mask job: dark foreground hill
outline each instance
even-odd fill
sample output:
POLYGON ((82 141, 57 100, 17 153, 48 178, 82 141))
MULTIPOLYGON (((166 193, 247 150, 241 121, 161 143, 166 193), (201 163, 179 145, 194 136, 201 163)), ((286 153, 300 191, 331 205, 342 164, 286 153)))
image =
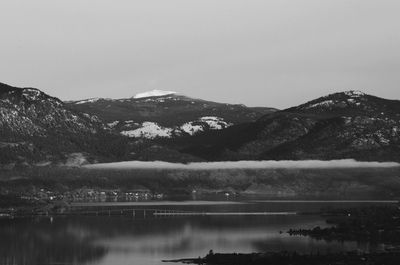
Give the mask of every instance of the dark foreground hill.
POLYGON ((246 123, 234 126, 218 132, 211 132, 188 139, 182 139, 169 143, 180 151, 209 160, 271 159, 275 160, 334 159, 352 158, 360 160, 400 161, 400 101, 384 99, 354 91, 349 91, 325 96, 295 107, 265 115, 255 122, 246 123))

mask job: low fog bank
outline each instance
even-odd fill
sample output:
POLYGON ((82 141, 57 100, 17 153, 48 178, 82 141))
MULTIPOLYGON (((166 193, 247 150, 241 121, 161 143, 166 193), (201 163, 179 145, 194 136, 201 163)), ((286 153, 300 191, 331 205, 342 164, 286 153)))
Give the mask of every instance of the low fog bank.
POLYGON ((217 162, 196 162, 187 164, 163 162, 164 161, 132 161, 109 163, 105 163, 86 165, 83 167, 90 169, 174 169, 197 170, 233 169, 256 169, 279 168, 285 169, 290 168, 297 168, 301 169, 314 168, 383 168, 400 167, 400 164, 395 162, 363 162, 350 159, 345 159, 343 160, 332 160, 328 161, 314 160, 292 161, 291 160, 271 161, 239 161, 217 162))

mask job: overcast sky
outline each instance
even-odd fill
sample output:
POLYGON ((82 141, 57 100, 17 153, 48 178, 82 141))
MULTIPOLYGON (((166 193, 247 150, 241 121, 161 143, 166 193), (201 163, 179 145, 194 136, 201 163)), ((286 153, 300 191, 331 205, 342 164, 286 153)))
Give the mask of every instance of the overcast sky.
POLYGON ((18 86, 33 86, 64 100, 98 97, 122 98, 153 89, 173 90, 189 96, 224 102, 284 108, 333 92, 354 89, 387 98, 400 99, 400 1, 396 0, 237 0, 66 0, 0 0, 0 82, 18 86))

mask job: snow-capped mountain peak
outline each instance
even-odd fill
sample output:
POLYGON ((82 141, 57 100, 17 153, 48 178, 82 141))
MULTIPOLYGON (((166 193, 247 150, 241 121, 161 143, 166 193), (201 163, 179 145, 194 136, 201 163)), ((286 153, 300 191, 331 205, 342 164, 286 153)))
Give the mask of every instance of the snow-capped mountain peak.
POLYGON ((146 92, 136 94, 133 98, 137 99, 141 98, 152 97, 166 96, 167 95, 175 94, 178 93, 173 91, 157 90, 158 89, 146 92))

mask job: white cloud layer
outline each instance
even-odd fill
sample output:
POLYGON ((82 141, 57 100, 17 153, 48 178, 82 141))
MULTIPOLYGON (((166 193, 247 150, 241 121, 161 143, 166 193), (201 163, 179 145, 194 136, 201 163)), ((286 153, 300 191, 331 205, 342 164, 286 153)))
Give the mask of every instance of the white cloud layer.
POLYGON ((400 164, 395 162, 363 162, 350 159, 345 159, 343 160, 332 160, 328 161, 314 160, 290 161, 289 160, 275 161, 239 161, 217 162, 198 162, 186 164, 165 162, 161 161, 131 161, 97 164, 93 164, 84 166, 85 168, 92 169, 172 169, 195 170, 235 169, 257 169, 280 168, 297 168, 301 169, 312 168, 381 168, 400 167, 400 164))

